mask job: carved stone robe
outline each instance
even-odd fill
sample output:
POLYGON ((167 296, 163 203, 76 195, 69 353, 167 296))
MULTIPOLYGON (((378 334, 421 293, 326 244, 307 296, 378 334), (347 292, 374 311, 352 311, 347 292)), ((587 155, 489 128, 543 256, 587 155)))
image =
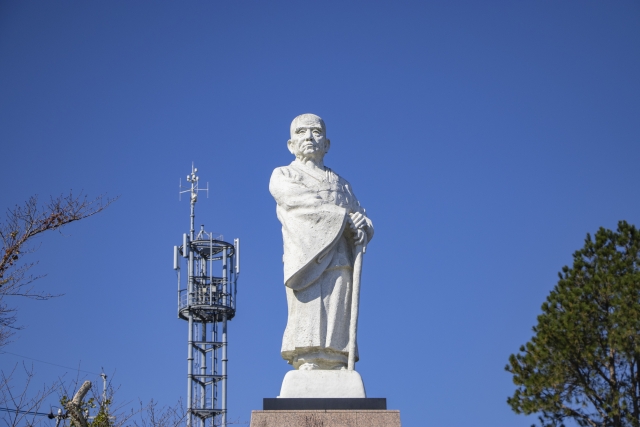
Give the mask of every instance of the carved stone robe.
MULTIPOLYGON (((348 353, 349 330, 351 307, 351 289, 354 259, 354 243, 348 223, 348 214, 358 212, 364 213, 348 182, 328 168, 322 173, 310 169, 294 160, 290 165, 274 169, 268 188, 277 203, 277 216, 282 225, 284 249, 284 279, 288 305, 288 319, 281 350, 282 357, 297 368, 301 363, 318 358, 328 363, 345 364, 348 353)), ((365 229, 371 238, 374 232, 371 222, 367 219, 369 227, 365 229)), ((332 369, 323 365, 322 369, 332 369)))

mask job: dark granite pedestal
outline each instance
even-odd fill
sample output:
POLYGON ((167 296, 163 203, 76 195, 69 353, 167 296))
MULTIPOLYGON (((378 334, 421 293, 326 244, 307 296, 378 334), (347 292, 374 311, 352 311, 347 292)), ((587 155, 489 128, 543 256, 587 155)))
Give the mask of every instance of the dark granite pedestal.
POLYGON ((263 410, 387 410, 386 398, 263 398, 263 410))
POLYGON ((263 411, 252 411, 250 427, 401 427, 400 414, 398 410, 386 410, 386 398, 265 398, 263 402, 263 411))

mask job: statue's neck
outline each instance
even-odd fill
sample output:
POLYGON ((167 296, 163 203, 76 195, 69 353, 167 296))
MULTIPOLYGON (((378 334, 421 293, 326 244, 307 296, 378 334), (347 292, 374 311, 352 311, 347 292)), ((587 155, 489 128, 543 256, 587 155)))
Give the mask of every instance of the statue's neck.
POLYGON ((324 172, 325 168, 322 157, 321 159, 313 158, 309 158, 297 157, 295 161, 301 166, 310 170, 320 172, 324 172))

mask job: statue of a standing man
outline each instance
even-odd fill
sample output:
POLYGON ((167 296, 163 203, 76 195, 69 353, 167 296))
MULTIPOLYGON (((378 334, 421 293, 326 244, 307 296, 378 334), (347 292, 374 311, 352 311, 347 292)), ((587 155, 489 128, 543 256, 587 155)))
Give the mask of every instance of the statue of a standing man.
POLYGON ((288 319, 281 350, 282 357, 298 370, 343 370, 347 367, 355 249, 358 244, 373 237, 373 227, 347 181, 324 165, 323 160, 330 146, 323 120, 314 114, 304 114, 295 118, 291 124, 288 149, 296 158, 290 165, 276 168, 271 177, 269 189, 277 204, 277 216, 282 224, 284 248, 284 277, 288 306, 288 319))

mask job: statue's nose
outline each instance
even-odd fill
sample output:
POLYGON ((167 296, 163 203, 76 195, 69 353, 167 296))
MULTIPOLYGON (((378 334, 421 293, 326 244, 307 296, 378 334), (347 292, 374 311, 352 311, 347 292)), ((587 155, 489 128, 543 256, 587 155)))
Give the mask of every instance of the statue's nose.
POLYGON ((312 133, 310 129, 305 132, 305 139, 307 140, 311 140, 312 138, 312 133))

